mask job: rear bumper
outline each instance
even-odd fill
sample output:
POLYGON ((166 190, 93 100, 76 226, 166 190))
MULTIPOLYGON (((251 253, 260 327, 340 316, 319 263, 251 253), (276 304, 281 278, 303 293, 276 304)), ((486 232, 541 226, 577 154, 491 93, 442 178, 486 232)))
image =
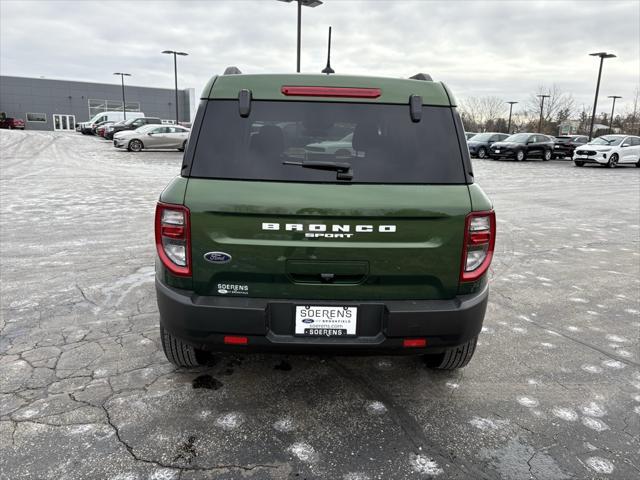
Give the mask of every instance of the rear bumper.
POLYGON ((555 145, 551 153, 555 156, 569 157, 573 156, 573 154, 574 148, 572 147, 561 145, 555 145))
POLYGON ((199 296, 190 291, 169 287, 156 278, 156 288, 161 324, 168 332, 185 342, 205 350, 294 351, 325 351, 407 353, 435 353, 445 348, 462 344, 480 334, 488 300, 488 283, 477 293, 458 296, 449 300, 365 301, 338 301, 292 300, 212 296, 199 296), (295 305, 323 305, 358 306, 357 337, 327 338, 293 336, 295 305), (248 344, 241 346, 228 346, 224 344, 224 335, 238 335, 248 337, 248 344), (426 338, 426 348, 403 348, 403 338, 426 338))

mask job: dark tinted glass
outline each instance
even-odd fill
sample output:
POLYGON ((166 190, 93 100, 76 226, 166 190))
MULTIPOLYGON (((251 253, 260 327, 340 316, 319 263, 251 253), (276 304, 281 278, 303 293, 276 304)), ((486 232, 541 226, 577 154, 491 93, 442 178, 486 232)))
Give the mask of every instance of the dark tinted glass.
POLYGON ((239 116, 237 100, 209 101, 196 144, 191 176, 208 178, 308 182, 337 182, 335 171, 317 170, 282 164, 286 161, 301 162, 319 161, 349 163, 353 170, 353 183, 465 184, 462 159, 451 108, 424 106, 421 122, 411 122, 409 105, 356 104, 346 103, 253 101, 249 118, 239 116))

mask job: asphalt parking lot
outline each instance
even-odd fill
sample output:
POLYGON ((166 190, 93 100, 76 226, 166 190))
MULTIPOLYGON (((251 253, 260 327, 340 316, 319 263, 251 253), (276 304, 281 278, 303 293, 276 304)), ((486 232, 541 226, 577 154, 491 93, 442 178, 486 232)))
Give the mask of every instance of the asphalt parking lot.
POLYGON ((514 163, 474 160, 476 178, 495 203, 498 220, 497 254, 493 264, 491 300, 476 355, 468 367, 455 373, 429 372, 416 357, 333 357, 261 355, 216 355, 208 366, 195 371, 178 370, 166 361, 160 347, 154 288, 153 211, 159 192, 178 171, 182 155, 178 151, 130 153, 113 149, 108 142, 78 134, 2 131, 0 135, 1 272, 0 367, 0 477, 10 479, 342 479, 347 480, 420 478, 529 479, 638 478, 640 470, 640 168, 576 168, 568 161, 514 163))

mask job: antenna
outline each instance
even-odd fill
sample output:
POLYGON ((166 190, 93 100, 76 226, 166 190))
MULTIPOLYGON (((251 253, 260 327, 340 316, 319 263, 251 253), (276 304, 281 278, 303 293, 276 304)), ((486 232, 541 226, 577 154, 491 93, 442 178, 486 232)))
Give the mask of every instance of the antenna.
POLYGON ((331 46, 331 38, 332 28, 330 25, 329 29, 328 40, 328 48, 327 63, 326 67, 322 70, 322 73, 326 73, 328 75, 336 72, 331 68, 330 64, 331 46))

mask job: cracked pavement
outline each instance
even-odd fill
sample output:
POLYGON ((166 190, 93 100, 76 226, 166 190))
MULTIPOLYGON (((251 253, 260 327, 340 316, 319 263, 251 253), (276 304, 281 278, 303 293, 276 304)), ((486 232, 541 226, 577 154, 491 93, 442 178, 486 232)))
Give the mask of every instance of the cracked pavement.
POLYGON ((498 234, 489 307, 475 357, 468 367, 452 374, 427 370, 418 358, 217 354, 207 366, 192 370, 177 369, 166 361, 160 346, 154 288, 153 211, 158 194, 179 169, 181 153, 169 151, 130 153, 116 150, 106 141, 77 134, 5 131, 0 131, 1 156, 0 477, 10 479, 342 479, 346 480, 423 478, 528 479, 636 478, 640 473, 640 168, 574 168, 570 162, 502 162, 474 160, 477 180, 496 203, 498 234))

